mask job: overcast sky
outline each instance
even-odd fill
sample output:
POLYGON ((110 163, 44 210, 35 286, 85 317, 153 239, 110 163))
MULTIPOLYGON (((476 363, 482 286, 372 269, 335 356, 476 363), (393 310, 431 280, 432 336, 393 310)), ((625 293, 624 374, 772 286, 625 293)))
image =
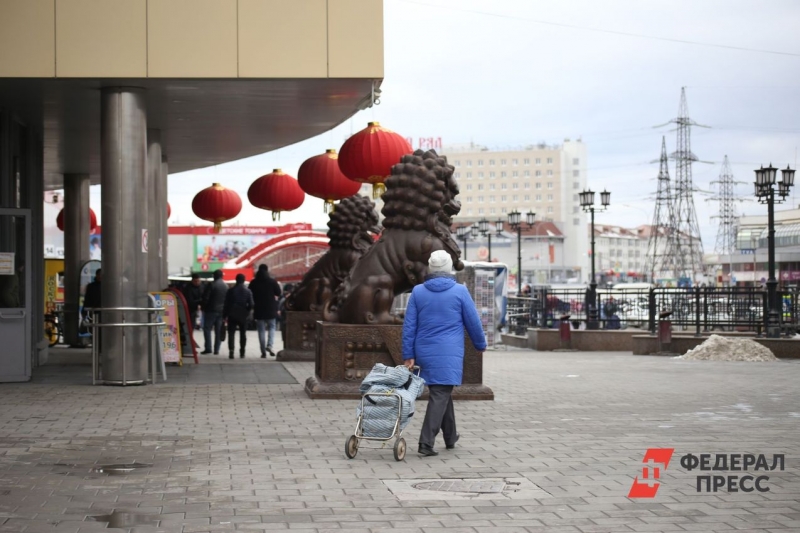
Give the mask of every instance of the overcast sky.
MULTIPOLYGON (((598 217, 598 222, 632 226, 651 222, 658 164, 649 163, 659 156, 662 135, 666 135, 668 152, 675 149, 676 134, 672 126, 653 128, 677 116, 681 87, 686 86, 690 117, 711 129, 692 129, 692 150, 700 159, 713 164, 694 164, 694 183, 698 189, 712 190, 710 183, 718 177, 723 156, 729 155, 736 179, 746 182, 736 192, 750 199, 754 168, 766 163, 796 167, 800 130, 800 3, 796 0, 624 0, 555 0, 384 0, 385 76, 381 105, 362 112, 333 131, 278 151, 219 166, 170 176, 169 194, 174 224, 196 222, 189 204, 202 185, 216 180, 240 192, 245 205, 238 222, 255 225, 272 225, 269 214, 250 206, 245 196, 250 183, 276 166, 294 175, 303 160, 330 147, 339 148, 347 135, 374 120, 408 137, 441 137, 444 144, 472 142, 498 148, 539 142, 560 143, 566 138, 582 138, 588 149, 588 186, 612 191, 612 209, 598 217)), ((695 202, 706 251, 713 251, 716 229, 712 216, 717 207, 697 193, 695 202)), ((309 197, 298 211, 282 215, 282 222, 308 221, 323 228, 327 220, 317 199, 309 197)), ((766 208, 752 201, 738 204, 739 213, 765 214, 766 208)))

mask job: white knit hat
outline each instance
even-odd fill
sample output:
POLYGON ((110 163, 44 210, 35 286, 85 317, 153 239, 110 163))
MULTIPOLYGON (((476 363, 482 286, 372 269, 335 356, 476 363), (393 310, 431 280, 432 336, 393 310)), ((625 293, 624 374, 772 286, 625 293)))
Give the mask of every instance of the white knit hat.
POLYGON ((453 269, 453 262, 450 254, 443 250, 437 250, 432 253, 428 262, 430 273, 439 272, 450 274, 453 269))

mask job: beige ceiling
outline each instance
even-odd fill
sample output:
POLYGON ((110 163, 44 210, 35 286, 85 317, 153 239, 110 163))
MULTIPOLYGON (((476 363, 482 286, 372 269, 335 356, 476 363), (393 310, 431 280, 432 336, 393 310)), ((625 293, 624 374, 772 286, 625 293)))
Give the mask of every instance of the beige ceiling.
POLYGON ((93 183, 100 182, 100 89, 105 86, 143 87, 147 92, 148 127, 161 130, 163 152, 168 156, 170 173, 192 170, 260 154, 307 139, 330 129, 350 117, 369 100, 373 79, 295 79, 265 80, 231 79, 227 80, 147 79, 126 80, 62 79, 0 79, 0 106, 13 109, 21 121, 44 131, 44 158, 45 188, 49 190, 61 188, 63 173, 90 173, 93 183))

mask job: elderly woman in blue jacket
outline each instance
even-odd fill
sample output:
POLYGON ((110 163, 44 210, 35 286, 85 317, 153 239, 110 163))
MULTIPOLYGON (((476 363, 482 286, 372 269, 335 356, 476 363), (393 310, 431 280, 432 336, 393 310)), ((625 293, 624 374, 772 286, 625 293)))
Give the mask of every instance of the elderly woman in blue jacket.
POLYGON ((429 273, 424 283, 415 287, 408 302, 403 329, 403 357, 405 365, 410 368, 416 363, 421 369, 421 374, 429 388, 429 401, 419 440, 419 454, 426 456, 439 455, 434 449, 435 438, 441 429, 447 449, 453 449, 459 437, 456 428, 453 404, 451 395, 454 387, 462 384, 465 327, 477 351, 484 351, 487 345, 476 307, 466 287, 457 283, 452 272, 453 263, 449 253, 440 250, 432 253, 429 262, 429 273))

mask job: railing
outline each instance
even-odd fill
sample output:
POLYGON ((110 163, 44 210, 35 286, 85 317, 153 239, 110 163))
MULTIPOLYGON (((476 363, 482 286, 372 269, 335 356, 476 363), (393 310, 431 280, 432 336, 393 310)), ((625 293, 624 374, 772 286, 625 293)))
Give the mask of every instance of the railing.
MULTIPOLYGON (((608 329, 637 328, 655 333, 659 314, 669 312, 672 325, 684 331, 693 330, 695 335, 716 331, 748 331, 760 334, 766 331, 767 307, 767 291, 760 288, 730 287, 660 288, 646 289, 597 289, 597 328, 608 329)), ((590 317, 589 310, 591 303, 589 288, 563 289, 538 288, 528 297, 509 297, 506 316, 509 332, 524 335, 527 327, 556 328, 561 317, 567 315, 574 328, 586 327, 590 317)), ((800 331, 800 290, 792 289, 777 292, 781 312, 781 329, 783 334, 790 335, 800 331)))
POLYGON ((148 357, 150 369, 150 381, 155 385, 157 372, 154 345, 159 340, 158 329, 167 324, 162 320, 155 321, 154 318, 158 319, 158 315, 164 312, 164 309, 159 307, 153 308, 113 307, 110 308, 96 308, 84 309, 89 312, 92 319, 88 325, 92 330, 93 341, 92 346, 92 384, 94 385, 102 379, 99 372, 99 361, 101 337, 96 330, 106 328, 121 328, 123 333, 122 352, 122 378, 121 385, 125 387, 128 383, 126 376, 126 344, 124 340, 126 328, 148 328, 148 357), (115 323, 102 323, 103 312, 121 314, 121 322, 115 323), (127 322, 126 317, 127 312, 136 314, 147 313, 147 322, 127 322))

